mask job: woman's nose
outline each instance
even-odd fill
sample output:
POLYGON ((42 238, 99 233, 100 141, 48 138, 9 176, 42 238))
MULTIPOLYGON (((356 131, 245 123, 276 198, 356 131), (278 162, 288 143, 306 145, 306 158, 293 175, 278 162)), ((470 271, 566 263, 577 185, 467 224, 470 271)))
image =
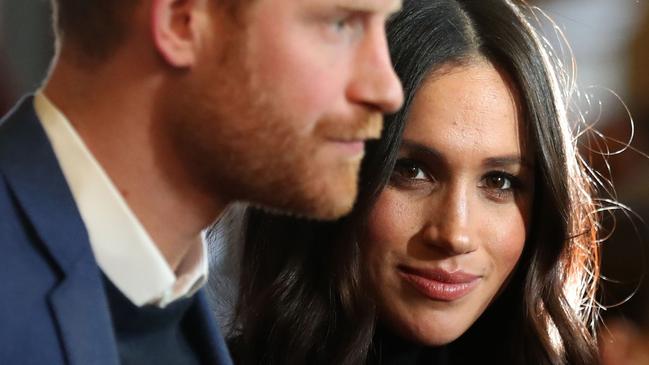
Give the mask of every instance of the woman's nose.
POLYGON ((472 233, 476 227, 473 227, 471 218, 472 212, 470 198, 466 188, 458 187, 451 187, 444 192, 435 210, 430 212, 431 218, 428 223, 425 234, 427 244, 435 247, 451 255, 457 255, 464 254, 477 250, 476 240, 472 233))

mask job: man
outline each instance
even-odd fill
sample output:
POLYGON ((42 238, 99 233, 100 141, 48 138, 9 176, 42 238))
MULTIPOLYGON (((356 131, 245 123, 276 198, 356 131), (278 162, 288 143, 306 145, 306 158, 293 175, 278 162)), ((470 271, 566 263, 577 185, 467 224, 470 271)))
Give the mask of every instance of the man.
POLYGON ((383 28, 385 19, 401 5, 395 0, 54 0, 58 53, 45 86, 34 96, 25 98, 0 124, 0 273, 2 277, 0 309, 0 364, 155 364, 230 363, 224 342, 211 320, 201 288, 206 276, 206 253, 199 234, 233 201, 246 201, 272 209, 323 219, 337 218, 351 209, 357 189, 357 174, 365 140, 379 136, 382 113, 396 111, 403 99, 400 85, 390 65, 383 28))

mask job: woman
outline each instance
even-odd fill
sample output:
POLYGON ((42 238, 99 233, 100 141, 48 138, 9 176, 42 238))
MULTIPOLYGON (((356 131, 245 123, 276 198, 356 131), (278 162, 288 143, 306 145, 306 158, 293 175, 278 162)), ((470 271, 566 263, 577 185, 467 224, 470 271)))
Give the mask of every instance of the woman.
POLYGON ((386 363, 589 364, 597 363, 596 347, 590 325, 597 272, 596 218, 585 171, 571 138, 559 79, 541 42, 522 14, 523 6, 506 0, 406 0, 402 11, 388 24, 388 37, 395 67, 403 83, 406 97, 404 108, 388 120, 382 139, 368 146, 363 166, 359 199, 351 215, 336 223, 314 222, 253 211, 249 213, 240 298, 231 350, 240 364, 339 364, 386 363))

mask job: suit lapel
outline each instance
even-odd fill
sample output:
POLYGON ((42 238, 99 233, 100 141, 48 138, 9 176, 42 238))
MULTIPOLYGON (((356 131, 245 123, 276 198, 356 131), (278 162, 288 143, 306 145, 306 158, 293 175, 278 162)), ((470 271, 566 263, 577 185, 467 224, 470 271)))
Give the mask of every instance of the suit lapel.
POLYGON ((96 263, 93 256, 82 258, 71 269, 61 283, 51 294, 49 298, 50 304, 58 322, 66 354, 71 365, 98 364, 115 365, 119 363, 114 335, 109 310, 106 303, 105 294, 96 263))
POLYGON ((75 203, 49 142, 34 111, 32 97, 24 98, 19 106, 0 126, 0 170, 46 250, 63 274, 63 279, 51 292, 48 299, 59 328, 65 352, 71 365, 98 364, 118 364, 118 357, 109 312, 100 273, 91 250, 86 230, 75 203))

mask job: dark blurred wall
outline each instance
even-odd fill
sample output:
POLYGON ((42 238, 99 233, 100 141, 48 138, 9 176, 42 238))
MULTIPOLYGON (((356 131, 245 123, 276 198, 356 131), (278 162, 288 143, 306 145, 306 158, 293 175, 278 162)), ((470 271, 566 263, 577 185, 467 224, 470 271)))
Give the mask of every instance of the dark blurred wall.
POLYGON ((32 92, 38 88, 45 75, 53 53, 53 37, 52 33, 50 5, 48 0, 0 0, 0 114, 4 114, 8 106, 13 104, 24 93, 32 92))

